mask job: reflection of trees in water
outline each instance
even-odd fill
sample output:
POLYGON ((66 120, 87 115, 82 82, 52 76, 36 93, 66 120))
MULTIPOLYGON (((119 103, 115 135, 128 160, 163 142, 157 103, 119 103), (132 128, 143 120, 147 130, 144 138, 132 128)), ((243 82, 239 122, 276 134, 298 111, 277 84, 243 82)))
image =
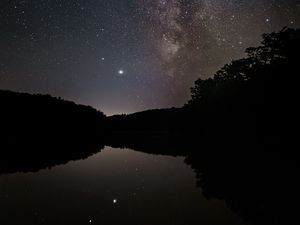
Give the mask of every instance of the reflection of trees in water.
MULTIPOLYGON (((177 138, 169 140, 170 146, 164 146, 164 150, 160 153, 158 147, 154 148, 154 140, 144 140, 152 145, 154 154, 167 154, 174 155, 183 153, 186 157, 186 163, 192 166, 197 175, 198 184, 207 198, 216 198, 224 200, 230 208, 247 221, 256 224, 293 224, 300 224, 298 216, 299 188, 298 180, 299 174, 297 155, 287 151, 297 149, 298 109, 298 80, 300 43, 300 29, 296 30, 284 28, 280 32, 263 35, 262 45, 254 48, 247 48, 247 58, 234 61, 226 65, 211 78, 204 80, 198 79, 191 90, 193 96, 186 106, 181 109, 166 112, 157 110, 155 114, 159 119, 149 121, 146 113, 141 113, 121 118, 116 117, 114 121, 131 121, 130 126, 123 123, 122 129, 126 131, 138 130, 140 124, 144 121, 143 127, 151 131, 156 121, 162 121, 160 127, 169 131, 172 135, 180 133, 177 138), (274 150, 278 147, 282 150, 274 150)), ((138 150, 151 153, 151 150, 141 143, 133 145, 126 142, 122 146, 134 147, 138 150)))
MULTIPOLYGON (((294 154, 283 153, 279 151, 271 151, 259 150, 255 151, 247 149, 232 150, 226 150, 226 146, 216 148, 198 145, 192 145, 190 141, 185 142, 184 140, 159 138, 141 137, 132 139, 124 138, 124 143, 118 139, 114 142, 112 138, 109 142, 110 146, 124 148, 130 148, 134 150, 151 154, 157 154, 178 156, 179 155, 186 157, 185 162, 192 167, 197 177, 197 186, 201 188, 204 196, 209 199, 214 198, 224 200, 230 209, 240 216, 246 221, 255 224, 270 224, 274 225, 297 224, 299 221, 297 217, 299 208, 297 205, 300 199, 299 192, 300 185, 298 184, 299 172, 299 168, 297 159, 294 154)), ((18 150, 1 158, 1 173, 10 173, 18 171, 36 171, 40 169, 60 164, 66 163, 71 160, 83 159, 101 150, 104 145, 98 144, 92 144, 83 139, 79 140, 75 140, 68 142, 48 142, 37 142, 33 145, 25 147, 32 147, 30 151, 24 147, 22 142, 15 146, 18 150), (19 151, 21 148, 26 154, 19 151)))
POLYGON ((128 146, 125 142, 121 144, 114 143, 114 147, 133 148, 133 150, 144 152, 151 154, 167 154, 175 156, 181 155, 186 157, 185 163, 191 166, 194 171, 197 178, 197 187, 200 187, 204 196, 208 199, 217 199, 224 200, 229 208, 248 223, 261 225, 265 224, 276 225, 284 225, 288 224, 293 225, 299 224, 298 212, 300 208, 298 204, 300 201, 300 184, 298 180, 300 174, 299 161, 296 153, 286 152, 282 150, 272 150, 248 148, 244 147, 235 148, 231 146, 203 146, 195 144, 193 145, 191 140, 187 140, 167 139, 157 141, 148 137, 147 139, 136 139, 135 148, 131 142, 128 146), (151 148, 147 147, 150 142, 151 148))
POLYGON ((104 145, 100 143, 92 143, 87 140, 82 139, 76 140, 67 140, 59 141, 51 139, 49 140, 44 139, 40 140, 34 138, 33 140, 23 139, 10 139, 10 143, 1 143, 0 172, 0 174, 20 172, 36 172, 42 169, 46 168, 50 168, 57 165, 64 164, 70 161, 84 159, 100 151, 104 148, 104 145))
POLYGON ((192 166, 197 175, 197 185, 201 188, 203 193, 208 199, 215 198, 224 200, 228 206, 230 208, 248 222, 255 224, 295 224, 299 224, 298 213, 300 209, 298 205, 300 198, 299 192, 300 188, 299 180, 299 161, 295 158, 296 154, 284 153, 277 151, 270 152, 258 151, 240 151, 230 152, 211 151, 211 153, 197 154, 191 154, 186 159, 186 163, 192 166))
POLYGON ((0 133, 0 173, 9 173, 19 171, 36 171, 43 168, 50 167, 70 161, 85 158, 94 153, 101 150, 103 146, 101 139, 101 126, 105 118, 104 114, 90 107, 79 105, 72 102, 54 98, 48 95, 34 95, 4 91, 0 91, 0 103, 1 107, 0 114, 0 122, 1 126, 0 133))
POLYGON ((101 149, 105 144, 115 147, 128 148, 148 153, 186 156, 186 162, 196 171, 198 184, 207 198, 223 199, 230 208, 246 220, 255 224, 290 225, 299 224, 298 214, 299 190, 300 186, 298 183, 299 171, 297 159, 294 155, 271 149, 279 146, 286 151, 296 139, 296 132, 291 127, 298 123, 296 90, 298 83, 295 71, 299 71, 300 30, 284 29, 280 32, 264 35, 262 46, 255 48, 249 48, 247 58, 235 61, 218 71, 213 78, 196 81, 192 91, 192 99, 185 107, 178 109, 169 109, 153 110, 127 115, 108 117, 90 107, 82 106, 48 96, 19 94, 0 91, 0 100, 2 108, 0 112, 1 126, 0 136, 1 142, 0 174, 21 171, 34 171, 73 160, 85 158, 101 149))

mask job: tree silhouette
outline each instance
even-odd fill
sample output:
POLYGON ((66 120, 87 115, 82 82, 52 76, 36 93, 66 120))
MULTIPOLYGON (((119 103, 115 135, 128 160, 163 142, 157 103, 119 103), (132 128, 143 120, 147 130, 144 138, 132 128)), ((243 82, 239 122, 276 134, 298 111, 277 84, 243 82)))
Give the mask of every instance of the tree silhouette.
POLYGON ((297 103, 297 78, 296 74, 299 69, 299 57, 297 57, 300 51, 300 29, 283 28, 281 31, 263 35, 262 46, 248 48, 246 51, 247 57, 242 59, 236 60, 226 65, 222 68, 211 78, 205 80, 199 79, 195 82, 195 86, 191 88, 191 98, 185 107, 194 117, 189 119, 195 123, 201 123, 202 134, 209 130, 214 130, 212 134, 217 140, 220 136, 223 140, 227 138, 226 133, 233 133, 232 138, 236 135, 240 138, 242 133, 244 137, 255 136, 265 142, 277 142, 282 136, 289 137, 285 132, 291 130, 290 125, 296 122, 297 118, 296 113, 297 103))
POLYGON ((287 62, 291 63, 297 61, 297 53, 299 53, 300 47, 300 29, 296 30, 288 28, 283 28, 281 31, 263 35, 262 46, 256 47, 246 48, 247 58, 236 60, 226 65, 218 71, 216 73, 213 78, 210 78, 205 80, 199 79, 195 82, 195 86, 191 88, 191 99, 188 104, 192 104, 197 102, 201 99, 208 97, 215 93, 215 88, 219 90, 227 86, 237 85, 241 85, 258 76, 262 79, 266 74, 261 73, 265 68, 273 66, 287 62))

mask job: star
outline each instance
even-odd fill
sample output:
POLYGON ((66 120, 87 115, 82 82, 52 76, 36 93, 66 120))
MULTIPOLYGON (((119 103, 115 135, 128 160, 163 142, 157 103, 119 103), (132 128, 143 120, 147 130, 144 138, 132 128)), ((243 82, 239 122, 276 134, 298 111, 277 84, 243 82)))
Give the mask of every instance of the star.
POLYGON ((244 48, 258 45, 261 40, 261 34, 279 30, 285 26, 300 27, 299 0, 249 1, 221 1, 213 0, 209 1, 191 0, 95 1, 78 0, 71 4, 66 1, 23 1, 12 0, 0 5, 0 20, 1 32, 6 35, 0 35, 1 56, 0 65, 0 89, 20 90, 60 95, 64 98, 90 105, 104 112, 108 111, 116 114, 139 111, 150 108, 180 107, 190 99, 190 88, 199 77, 204 79, 213 76, 216 71, 232 60, 244 57, 244 48), (86 92, 85 96, 70 93, 86 92), (111 112, 111 107, 115 108, 115 112, 111 112), (114 103, 110 100, 114 95, 114 103), (19 84, 25 79, 26 83, 19 84), (13 66, 18 62, 18 67, 13 66))
POLYGON ((113 203, 116 204, 117 203, 117 199, 113 199, 113 203))

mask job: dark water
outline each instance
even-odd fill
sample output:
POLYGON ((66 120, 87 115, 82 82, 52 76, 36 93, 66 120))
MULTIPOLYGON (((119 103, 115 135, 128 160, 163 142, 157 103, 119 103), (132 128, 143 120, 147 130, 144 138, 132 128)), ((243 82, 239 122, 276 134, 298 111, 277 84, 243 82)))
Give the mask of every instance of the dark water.
POLYGON ((126 149, 115 149, 107 147, 102 151, 84 160, 74 161, 48 169, 43 169, 38 172, 5 174, 0 175, 0 225, 43 224, 55 225, 66 224, 100 224, 107 225, 111 224, 152 225, 195 225, 206 224, 233 225, 244 224, 240 218, 227 207, 224 201, 214 199, 208 200, 202 193, 202 189, 196 186, 196 176, 191 167, 184 162, 184 157, 180 157, 153 155, 126 149))

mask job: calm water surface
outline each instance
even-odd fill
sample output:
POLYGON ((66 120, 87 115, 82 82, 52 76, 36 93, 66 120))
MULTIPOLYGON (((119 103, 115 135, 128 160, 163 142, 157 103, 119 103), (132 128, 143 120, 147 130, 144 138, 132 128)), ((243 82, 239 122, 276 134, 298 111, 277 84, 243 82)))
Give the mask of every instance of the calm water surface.
POLYGON ((192 169, 184 163, 184 157, 151 155, 126 149, 114 149, 108 147, 85 160, 75 161, 49 169, 42 170, 36 173, 18 173, 0 176, 0 225, 43 224, 55 225, 64 224, 100 224, 104 225, 115 224, 146 225, 144 224, 185 225, 199 224, 229 225, 242 224, 240 219, 228 209, 223 201, 207 200, 202 194, 200 188, 196 188, 196 177, 192 169))

